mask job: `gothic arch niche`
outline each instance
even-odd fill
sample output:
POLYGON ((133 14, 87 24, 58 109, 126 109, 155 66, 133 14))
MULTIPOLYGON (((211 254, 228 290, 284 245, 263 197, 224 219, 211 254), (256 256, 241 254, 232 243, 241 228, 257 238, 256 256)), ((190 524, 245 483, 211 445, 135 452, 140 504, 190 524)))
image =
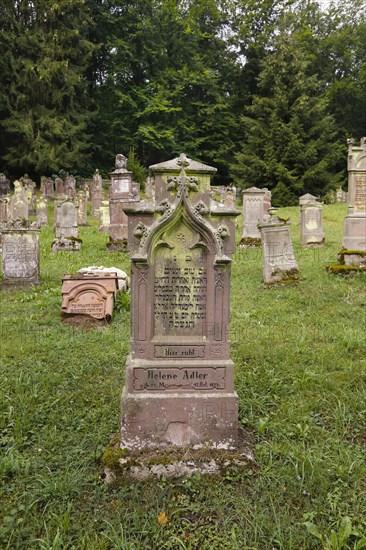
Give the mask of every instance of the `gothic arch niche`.
POLYGON ((205 341, 210 310, 208 302, 212 285, 212 272, 213 254, 209 254, 214 245, 213 237, 205 235, 197 222, 193 224, 192 220, 188 220, 185 210, 180 208, 167 227, 157 233, 151 248, 151 263, 154 267, 154 322, 153 337, 156 342, 169 336, 170 341, 179 340, 185 336, 194 341, 205 341))

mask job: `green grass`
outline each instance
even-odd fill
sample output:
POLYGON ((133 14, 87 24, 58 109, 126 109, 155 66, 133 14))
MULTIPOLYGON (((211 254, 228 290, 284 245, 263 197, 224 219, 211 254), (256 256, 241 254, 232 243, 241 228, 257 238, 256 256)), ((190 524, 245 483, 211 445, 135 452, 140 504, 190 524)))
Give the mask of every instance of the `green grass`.
POLYGON ((0 384, 1 484, 0 547, 12 549, 221 549, 296 550, 322 548, 332 550, 366 548, 366 344, 366 274, 345 277, 326 274, 325 264, 336 260, 341 241, 345 205, 324 206, 325 248, 310 251, 299 247, 298 208, 280 209, 280 216, 291 216, 294 250, 301 272, 301 284, 265 289, 262 283, 262 259, 260 250, 248 249, 235 251, 232 271, 231 338, 241 423, 251 437, 258 465, 255 471, 235 472, 223 479, 192 478, 188 480, 130 483, 115 489, 104 484, 101 457, 112 434, 118 431, 120 394, 124 383, 124 364, 129 348, 129 313, 121 306, 108 327, 81 330, 61 323, 61 277, 86 265, 116 266, 129 271, 129 255, 106 253, 107 235, 98 233, 97 222, 89 217, 91 226, 79 230, 83 243, 81 252, 51 254, 52 226, 41 230, 41 287, 1 292, 1 361, 0 384), (158 521, 160 511, 166 514, 170 523, 161 526, 158 521))

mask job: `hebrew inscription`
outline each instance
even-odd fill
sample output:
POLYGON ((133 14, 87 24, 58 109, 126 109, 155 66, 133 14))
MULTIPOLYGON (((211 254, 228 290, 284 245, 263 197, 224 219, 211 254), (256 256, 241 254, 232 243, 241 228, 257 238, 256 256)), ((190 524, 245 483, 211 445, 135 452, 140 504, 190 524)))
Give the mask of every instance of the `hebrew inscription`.
POLYGON ((366 173, 361 175, 355 175, 355 209, 358 211, 366 211, 366 173))
POLYGON ((207 259, 205 250, 200 247, 191 248, 196 236, 182 225, 174 235, 175 246, 171 249, 163 248, 157 253, 154 286, 154 304, 155 336, 203 336, 206 318, 207 292, 207 259))

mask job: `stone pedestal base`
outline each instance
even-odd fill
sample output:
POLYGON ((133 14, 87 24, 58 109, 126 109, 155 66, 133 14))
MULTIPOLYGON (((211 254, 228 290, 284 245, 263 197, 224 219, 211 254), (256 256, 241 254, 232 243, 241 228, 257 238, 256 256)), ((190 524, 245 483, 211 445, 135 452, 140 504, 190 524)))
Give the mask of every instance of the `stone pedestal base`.
POLYGON ((256 464, 249 437, 245 432, 240 432, 239 437, 239 444, 235 450, 204 448, 194 449, 190 447, 174 447, 159 449, 129 450, 121 447, 120 439, 117 434, 113 437, 102 458, 105 469, 105 483, 117 485, 130 480, 144 481, 152 479, 159 480, 159 479, 189 477, 195 474, 220 476, 232 473, 235 480, 241 472, 244 476, 246 470, 256 471, 256 464))
POLYGON ((60 237, 62 238, 57 238, 53 241, 52 246, 52 252, 66 251, 69 252, 79 251, 81 249, 81 245, 82 243, 81 239, 73 237, 60 237))
POLYGON ((317 240, 306 240, 306 238, 301 241, 301 246, 304 248, 320 248, 324 247, 325 240, 324 237, 317 240))
POLYGON ((239 243, 239 248, 257 248, 261 246, 261 238, 251 237, 242 237, 239 243))
POLYGON ((114 240, 110 238, 110 239, 106 246, 107 246, 107 250, 110 252, 125 252, 128 250, 127 245, 128 247, 128 243, 127 239, 114 240))
POLYGON ((359 214, 353 214, 347 215, 344 221, 343 238, 342 244, 343 248, 349 251, 357 251, 366 252, 366 213, 361 213, 359 214))
POLYGON ((233 389, 231 361, 198 361, 186 360, 165 362, 134 360, 128 359, 127 364, 126 381, 121 400, 121 446, 128 449, 157 448, 188 445, 192 447, 207 446, 213 448, 234 449, 237 445, 238 416, 237 395, 233 389))

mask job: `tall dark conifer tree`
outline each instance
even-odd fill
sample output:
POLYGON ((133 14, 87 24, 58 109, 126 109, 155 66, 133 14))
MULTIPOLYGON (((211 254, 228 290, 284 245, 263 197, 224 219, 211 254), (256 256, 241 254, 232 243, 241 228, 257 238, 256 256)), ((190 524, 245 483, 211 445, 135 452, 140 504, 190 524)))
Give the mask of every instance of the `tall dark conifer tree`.
POLYGON ((45 0, 25 1, 3 0, 1 30, 5 43, 5 55, 0 62, 2 78, 1 119, 1 132, 3 136, 3 162, 16 173, 27 171, 36 175, 53 172, 63 168, 68 170, 85 168, 89 156, 90 138, 86 131, 86 123, 90 115, 91 100, 88 96, 85 76, 92 45, 86 38, 88 27, 88 13, 82 0, 45 0))
POLYGON ((258 84, 258 94, 254 96, 252 105, 247 108, 241 121, 243 125, 246 137, 241 149, 236 155, 236 160, 231 166, 231 172, 237 185, 244 187, 257 186, 272 189, 274 203, 278 205, 295 204, 299 196, 306 192, 320 195, 337 184, 339 177, 335 172, 335 158, 339 151, 335 144, 337 133, 334 121, 328 110, 328 104, 324 90, 316 75, 309 72, 309 62, 303 50, 299 47, 293 27, 285 17, 278 35, 274 36, 271 50, 267 54, 263 62, 258 84))

